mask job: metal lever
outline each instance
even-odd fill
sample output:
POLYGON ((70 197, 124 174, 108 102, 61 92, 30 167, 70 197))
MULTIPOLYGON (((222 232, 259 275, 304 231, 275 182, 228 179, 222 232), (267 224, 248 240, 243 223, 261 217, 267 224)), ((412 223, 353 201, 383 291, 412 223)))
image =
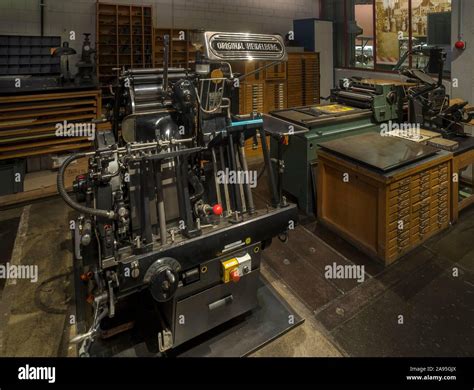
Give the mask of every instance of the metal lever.
POLYGON ((220 307, 224 306, 233 302, 233 296, 231 295, 228 296, 223 298, 208 305, 210 311, 214 310, 220 307))
POLYGON ((165 271, 166 275, 167 278, 170 283, 170 284, 174 284, 176 279, 175 278, 175 277, 171 271, 171 269, 170 271, 169 269, 165 271))

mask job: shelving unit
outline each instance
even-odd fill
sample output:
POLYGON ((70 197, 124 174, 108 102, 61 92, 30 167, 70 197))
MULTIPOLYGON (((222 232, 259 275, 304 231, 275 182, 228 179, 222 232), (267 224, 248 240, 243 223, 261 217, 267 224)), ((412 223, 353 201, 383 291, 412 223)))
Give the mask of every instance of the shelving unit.
POLYGON ((96 37, 97 59, 97 76, 103 90, 104 98, 110 97, 108 86, 116 80, 119 68, 149 68, 153 66, 153 33, 152 6, 136 6, 97 2, 96 7, 96 37))
POLYGON ((0 97, 0 160, 28 157, 87 148, 91 147, 91 141, 86 136, 80 137, 56 137, 57 125, 65 122, 72 123, 90 124, 92 120, 100 118, 101 110, 101 101, 100 90, 89 90, 88 91, 34 94, 35 95, 13 95, 0 97))
POLYGON ((60 57, 52 57, 51 53, 51 49, 61 46, 61 37, 57 36, 10 36, 4 35, 0 37, 0 75, 18 75, 59 74, 61 70, 60 67, 60 57))
POLYGON ((172 29, 158 28, 154 30, 154 62, 155 66, 160 67, 163 63, 164 44, 163 41, 165 35, 169 35, 171 37, 170 44, 170 66, 175 67, 190 68, 195 61, 195 49, 190 41, 190 37, 193 30, 185 29, 172 29))

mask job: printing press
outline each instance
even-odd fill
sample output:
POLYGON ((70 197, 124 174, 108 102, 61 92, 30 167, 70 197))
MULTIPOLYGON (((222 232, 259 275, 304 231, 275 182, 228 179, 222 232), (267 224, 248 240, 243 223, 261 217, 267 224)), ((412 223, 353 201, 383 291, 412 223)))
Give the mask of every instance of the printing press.
POLYGON ((375 131, 380 131, 380 123, 391 120, 395 121, 403 116, 404 92, 405 84, 396 82, 380 82, 354 78, 340 80, 339 87, 331 91, 331 103, 302 107, 298 107, 274 111, 264 117, 267 128, 287 127, 293 135, 289 140, 283 137, 272 137, 271 144, 271 153, 281 177, 280 184, 282 191, 291 196, 296 200, 300 209, 307 214, 315 213, 316 195, 315 188, 316 184, 315 169, 317 162, 317 152, 319 143, 351 135, 355 135, 375 131))
MULTIPOLYGON (((249 173, 243 142, 257 133, 263 134, 262 119, 234 117, 231 113, 231 93, 235 79, 228 61, 254 59, 273 61, 286 61, 286 53, 281 36, 273 35, 205 32, 200 42, 206 53, 197 55, 195 70, 169 68, 168 63, 169 37, 165 37, 165 60, 162 69, 124 69, 114 90, 115 100, 113 131, 96 134, 94 151, 72 155, 63 163, 58 175, 58 189, 67 204, 80 213, 75 224, 74 240, 75 260, 80 270, 80 281, 75 291, 87 298, 90 310, 85 308, 88 329, 72 341, 80 344, 80 356, 89 356, 92 343, 101 336, 117 333, 130 327, 130 322, 121 322, 121 313, 126 309, 141 310, 144 321, 151 327, 150 338, 155 341, 161 353, 172 349, 256 307, 261 255, 275 236, 284 239, 297 220, 296 206, 275 200, 265 209, 256 209, 249 180, 221 180, 228 171, 246 178, 249 173), (88 174, 78 176, 74 184, 75 200, 65 191, 64 173, 69 164, 82 157, 90 158, 88 174)), ((269 175, 273 172, 264 135, 261 140, 269 175)))

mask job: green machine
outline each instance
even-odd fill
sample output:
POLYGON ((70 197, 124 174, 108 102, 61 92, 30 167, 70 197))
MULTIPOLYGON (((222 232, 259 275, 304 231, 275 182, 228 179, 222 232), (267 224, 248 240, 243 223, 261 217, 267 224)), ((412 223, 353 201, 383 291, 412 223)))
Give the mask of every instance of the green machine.
POLYGON ((374 120, 379 123, 391 120, 395 120, 402 117, 405 92, 404 88, 414 84, 390 80, 376 80, 353 78, 348 79, 340 79, 338 88, 331 90, 331 100, 338 103, 348 105, 354 107, 372 110, 374 120))
POLYGON ((313 214, 316 209, 316 180, 317 152, 319 143, 343 137, 349 135, 354 135, 372 131, 380 131, 379 125, 373 121, 372 110, 364 109, 337 104, 322 105, 301 107, 275 111, 268 115, 264 115, 264 129, 281 129, 281 134, 294 135, 290 137, 284 136, 278 137, 274 136, 275 132, 267 132, 272 135, 270 145, 272 161, 277 164, 276 170, 279 174, 279 190, 288 194, 296 200, 300 209, 307 214, 313 214))
POLYGON ((331 90, 331 103, 318 105, 291 108, 274 111, 264 117, 264 127, 267 134, 271 136, 271 153, 272 161, 277 165, 276 170, 279 174, 279 182, 280 192, 290 195, 297 201, 300 209, 307 214, 313 214, 316 210, 316 173, 318 144, 324 142, 348 136, 374 131, 380 132, 380 123, 391 120, 396 121, 403 116, 405 97, 405 87, 413 84, 392 80, 376 80, 353 77, 339 80, 338 88, 331 90))

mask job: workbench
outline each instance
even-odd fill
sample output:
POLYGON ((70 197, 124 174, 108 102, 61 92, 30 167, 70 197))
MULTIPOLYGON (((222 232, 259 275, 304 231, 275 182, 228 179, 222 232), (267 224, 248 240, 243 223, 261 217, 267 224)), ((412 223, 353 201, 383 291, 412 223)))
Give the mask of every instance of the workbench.
POLYGON ((349 156, 334 151, 334 141, 320 144, 317 185, 318 219, 322 224, 338 234, 370 256, 383 262, 387 265, 393 262, 431 237, 449 226, 450 218, 450 185, 452 154, 413 142, 392 137, 382 137, 376 134, 365 134, 358 136, 345 137, 346 150, 362 151, 359 160, 349 156), (377 136, 389 147, 370 150, 371 140, 377 136), (365 149, 357 147, 365 142, 365 149), (385 169, 374 168, 378 164, 385 169), (400 159, 396 164, 390 161, 400 159))

